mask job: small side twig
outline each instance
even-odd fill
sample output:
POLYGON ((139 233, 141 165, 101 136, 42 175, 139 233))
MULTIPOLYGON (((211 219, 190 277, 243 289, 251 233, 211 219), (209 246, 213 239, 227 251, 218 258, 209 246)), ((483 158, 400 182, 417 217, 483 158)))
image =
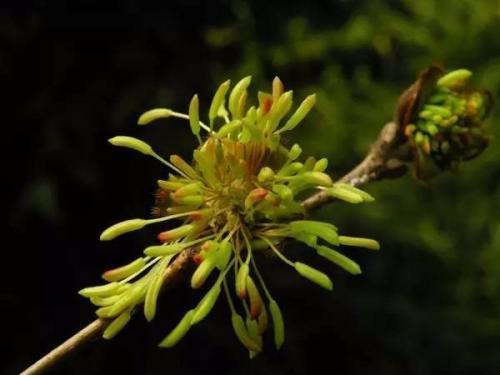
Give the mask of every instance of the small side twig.
MULTIPOLYGON (((377 140, 373 143, 364 159, 354 168, 340 179, 339 182, 347 183, 357 187, 382 179, 389 178, 398 178, 405 174, 407 170, 407 164, 411 159, 411 152, 409 144, 401 137, 397 126, 393 121, 385 125, 380 132, 377 140)), ((303 201, 302 204, 306 211, 311 211, 334 200, 326 191, 320 191, 303 201)))
MULTIPOLYGON (((383 127, 377 139, 371 147, 366 157, 353 169, 339 180, 357 187, 385 178, 394 178, 402 176, 407 171, 406 162, 410 160, 410 152, 408 144, 400 137, 397 125, 391 121, 383 127)), ((47 354, 20 374, 25 375, 34 375, 44 373, 88 343, 100 336, 111 321, 104 319, 97 319, 47 354)), ((189 249, 181 253, 167 269, 164 276, 164 285, 170 284, 184 274, 192 259, 193 251, 189 249)), ((307 211, 313 210, 333 200, 327 193, 321 191, 304 200, 302 204, 307 211)))

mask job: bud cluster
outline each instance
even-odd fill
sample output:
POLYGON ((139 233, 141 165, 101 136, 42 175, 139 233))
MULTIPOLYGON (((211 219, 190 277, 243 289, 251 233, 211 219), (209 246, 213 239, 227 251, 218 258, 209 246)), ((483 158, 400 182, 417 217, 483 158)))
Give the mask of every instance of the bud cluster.
POLYGON ((467 83, 472 73, 465 69, 460 69, 441 76, 436 82, 432 82, 430 93, 424 98, 411 124, 407 124, 404 131, 414 147, 417 178, 425 179, 430 177, 440 170, 453 169, 462 161, 472 159, 481 153, 488 144, 488 138, 482 124, 488 114, 491 104, 491 95, 486 91, 471 88, 467 83))
POLYGON ((271 93, 258 92, 258 105, 249 105, 247 89, 252 77, 245 77, 229 91, 230 81, 222 82, 213 97, 208 113, 208 125, 200 121, 198 95, 193 96, 186 114, 167 109, 152 109, 139 118, 139 125, 146 125, 160 118, 174 117, 187 120, 200 145, 193 151, 193 162, 188 162, 176 154, 165 160, 148 145, 135 138, 120 136, 109 139, 113 145, 132 149, 155 158, 167 166, 171 172, 157 182, 158 187, 153 219, 132 219, 113 225, 102 233, 101 240, 106 241, 148 225, 176 220, 178 225, 162 228, 157 235, 158 242, 144 249, 144 255, 124 266, 105 272, 102 276, 109 284, 84 289, 79 292, 99 308, 95 311, 99 317, 113 320, 104 333, 105 338, 112 338, 127 324, 132 313, 142 307, 146 320, 151 321, 156 314, 158 297, 167 267, 178 254, 188 248, 197 253, 194 257, 197 267, 191 278, 191 288, 196 289, 206 288, 204 295, 196 306, 190 309, 159 345, 163 347, 172 347, 194 326, 209 314, 221 293, 225 294, 230 309, 232 326, 238 339, 249 351, 251 358, 262 350, 262 337, 272 321, 276 347, 280 348, 285 338, 283 317, 279 306, 271 295, 257 266, 255 254, 266 252, 273 254, 305 278, 328 290, 333 289, 333 283, 325 273, 301 262, 289 260, 284 254, 282 246, 286 240, 298 240, 315 250, 317 254, 353 274, 361 273, 360 266, 337 250, 342 246, 356 246, 379 250, 378 242, 369 239, 341 236, 332 224, 309 220, 300 220, 305 213, 300 198, 306 192, 321 189, 333 197, 352 203, 368 202, 374 200, 370 195, 348 184, 336 183, 325 172, 328 165, 327 159, 301 158, 302 150, 298 143, 287 149, 281 142, 281 133, 294 129, 315 105, 315 95, 310 95, 287 117, 292 108, 293 92, 284 90, 281 80, 274 78, 271 93), (202 130, 208 134, 205 138, 200 134, 202 130))

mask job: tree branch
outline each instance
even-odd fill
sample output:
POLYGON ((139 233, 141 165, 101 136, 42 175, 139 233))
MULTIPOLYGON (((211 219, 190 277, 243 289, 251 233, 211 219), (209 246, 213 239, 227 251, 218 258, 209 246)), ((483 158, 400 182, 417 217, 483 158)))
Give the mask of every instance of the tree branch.
MULTIPOLYGON (((352 170, 339 180, 354 186, 360 186, 385 178, 398 178, 407 172, 406 163, 411 160, 409 145, 400 137, 396 123, 390 122, 383 127, 377 139, 373 144, 365 158, 352 170)), ((24 371, 21 375, 32 375, 44 373, 73 353, 101 335, 111 320, 97 319, 47 354, 24 371)), ((164 285, 174 282, 184 273, 189 266, 194 252, 190 248, 180 254, 165 271, 164 280, 164 285)), ((307 212, 313 210, 333 200, 334 199, 322 190, 301 203, 307 212)))
MULTIPOLYGON (((22 372, 21 375, 32 375, 45 373, 61 361, 87 344, 100 336, 111 322, 109 319, 97 319, 91 323, 61 344, 22 372)), ((190 265, 193 253, 192 249, 187 249, 180 253, 165 271, 164 276, 164 285, 174 282, 190 265)))

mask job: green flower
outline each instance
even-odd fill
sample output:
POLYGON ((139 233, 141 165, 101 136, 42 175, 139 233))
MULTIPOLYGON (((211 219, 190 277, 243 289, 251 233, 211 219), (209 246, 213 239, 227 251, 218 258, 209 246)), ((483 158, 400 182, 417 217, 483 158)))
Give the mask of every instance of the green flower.
POLYGON ((477 156, 487 147, 489 140, 483 125, 491 107, 491 94, 487 91, 471 88, 468 82, 472 73, 464 68, 445 74, 437 67, 432 67, 422 74, 414 86, 413 95, 419 101, 410 106, 412 114, 408 114, 407 121, 399 124, 413 147, 416 174, 419 179, 428 179, 441 170, 455 169, 460 162, 472 159, 477 156))
POLYGON ((374 240, 341 236, 332 224, 309 220, 299 220, 305 213, 299 198, 305 193, 320 189, 339 199, 352 203, 368 202, 374 200, 370 195, 347 184, 336 183, 326 174, 327 160, 310 157, 298 161, 302 151, 298 144, 288 149, 280 142, 282 133, 294 129, 315 105, 315 95, 308 95, 291 115, 293 92, 284 90, 281 81, 276 77, 271 94, 259 92, 257 106, 247 106, 247 90, 252 77, 246 77, 237 83, 229 93, 230 83, 226 80, 217 90, 209 108, 207 125, 200 121, 198 96, 193 96, 186 114, 166 109, 153 109, 139 117, 139 125, 146 125, 159 118, 174 117, 187 120, 200 145, 193 153, 193 162, 187 162, 176 154, 165 160, 148 145, 135 138, 120 136, 109 139, 113 145, 133 149, 157 159, 170 170, 158 183, 153 219, 132 219, 113 225, 102 233, 101 240, 111 240, 123 234, 140 229, 147 225, 160 224, 175 219, 177 226, 160 229, 157 243, 147 247, 143 256, 122 267, 105 272, 102 276, 109 284, 81 289, 80 294, 89 298, 98 308, 96 313, 100 318, 114 319, 103 334, 104 338, 111 338, 127 324, 132 313, 142 307, 146 320, 151 321, 156 313, 156 304, 166 268, 183 250, 190 248, 196 252, 197 267, 191 278, 191 288, 200 289, 213 280, 198 305, 188 311, 178 324, 159 345, 163 347, 172 347, 195 325, 208 315, 221 294, 225 294, 230 308, 232 325, 238 339, 249 351, 252 357, 262 350, 262 337, 272 321, 275 343, 278 349, 284 342, 284 324, 281 310, 271 295, 258 268, 256 258, 261 253, 271 253, 295 270, 298 274, 328 290, 333 289, 333 283, 326 274, 303 263, 288 259, 283 252, 283 244, 290 239, 300 241, 315 250, 318 255, 338 265, 354 275, 362 272, 355 262, 333 249, 342 246, 357 246, 378 250, 380 245, 374 240))

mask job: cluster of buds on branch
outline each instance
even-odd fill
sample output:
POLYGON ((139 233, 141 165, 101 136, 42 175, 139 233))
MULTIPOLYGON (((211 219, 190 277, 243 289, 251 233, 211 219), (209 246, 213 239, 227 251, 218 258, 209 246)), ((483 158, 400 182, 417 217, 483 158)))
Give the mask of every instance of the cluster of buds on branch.
POLYGON ((469 70, 463 69, 455 70, 446 74, 439 66, 433 65, 423 72, 418 79, 401 98, 397 119, 402 130, 412 145, 416 177, 422 180, 426 180, 436 175, 443 170, 456 169, 460 162, 472 159, 478 155, 487 147, 489 139, 484 128, 483 123, 489 113, 492 103, 492 95, 487 91, 470 87, 469 80, 472 74, 469 70))
POLYGON ((303 219, 305 210, 300 201, 305 194, 320 190, 332 197, 351 203, 371 202, 373 198, 365 192, 346 183, 334 183, 326 172, 327 159, 301 158, 302 150, 298 143, 287 149, 281 142, 282 133, 293 130, 306 116, 315 104, 316 96, 311 94, 292 112, 293 92, 285 90, 279 78, 274 79, 271 93, 259 92, 257 104, 250 105, 247 91, 252 77, 244 77, 230 91, 230 82, 226 81, 219 86, 210 104, 207 123, 200 122, 199 101, 197 94, 192 98, 187 113, 161 108, 148 111, 139 118, 139 125, 145 125, 161 118, 173 117, 187 120, 200 145, 193 152, 191 163, 175 154, 165 160, 147 144, 135 138, 120 136, 109 139, 112 145, 132 149, 153 157, 171 170, 159 181, 153 218, 128 220, 114 225, 102 232, 101 240, 106 241, 153 224, 165 224, 174 219, 180 224, 160 229, 156 243, 144 249, 144 255, 124 266, 105 272, 102 276, 107 284, 83 289, 79 292, 98 307, 95 314, 112 321, 103 333, 104 338, 112 338, 126 325, 133 313, 142 310, 149 322, 156 314, 158 297, 166 270, 173 260, 188 248, 193 252, 197 267, 191 278, 191 288, 205 290, 204 295, 196 306, 190 309, 161 343, 160 347, 172 347, 194 326, 208 315, 221 294, 225 294, 229 306, 233 328, 239 341, 249 350, 251 358, 262 350, 262 337, 272 322, 276 348, 282 347, 285 335, 283 315, 259 271, 256 257, 260 252, 273 254, 300 275, 328 290, 333 288, 332 280, 325 273, 299 261, 290 260, 283 252, 284 245, 288 240, 296 240, 305 244, 322 257, 336 264, 352 274, 362 273, 358 264, 338 251, 340 246, 355 246, 378 250, 380 245, 374 240, 339 235, 336 227, 329 223, 303 219))

